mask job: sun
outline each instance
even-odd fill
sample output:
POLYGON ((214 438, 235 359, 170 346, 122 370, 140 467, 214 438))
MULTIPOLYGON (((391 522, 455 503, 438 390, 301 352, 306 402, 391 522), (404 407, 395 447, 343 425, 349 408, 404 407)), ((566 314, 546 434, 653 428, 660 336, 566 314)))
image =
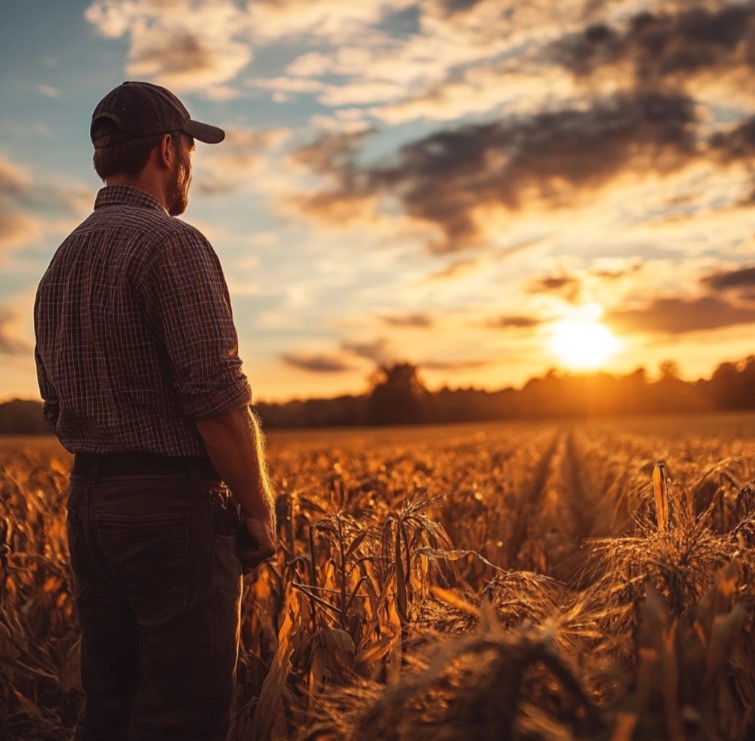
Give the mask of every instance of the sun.
POLYGON ((623 347, 621 341, 601 322, 591 318, 570 318, 558 321, 552 325, 549 343, 550 350, 557 356, 563 366, 577 370, 599 369, 617 352, 623 347))

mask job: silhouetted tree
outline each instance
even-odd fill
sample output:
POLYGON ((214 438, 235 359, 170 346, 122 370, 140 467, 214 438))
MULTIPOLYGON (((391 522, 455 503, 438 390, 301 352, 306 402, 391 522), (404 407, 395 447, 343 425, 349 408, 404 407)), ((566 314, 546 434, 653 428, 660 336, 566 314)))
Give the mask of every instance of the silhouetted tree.
POLYGON ((368 397, 367 410, 367 423, 377 425, 400 424, 414 424, 427 421, 427 390, 419 378, 417 366, 407 362, 400 362, 392 365, 380 366, 371 379, 372 389, 368 397))

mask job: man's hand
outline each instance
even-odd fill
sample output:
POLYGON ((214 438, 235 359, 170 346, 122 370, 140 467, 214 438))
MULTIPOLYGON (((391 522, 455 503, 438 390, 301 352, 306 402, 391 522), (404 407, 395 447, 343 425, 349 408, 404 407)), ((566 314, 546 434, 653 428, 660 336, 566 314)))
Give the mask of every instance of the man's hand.
POLYGON ((239 556, 244 574, 250 573, 263 562, 275 554, 277 546, 277 539, 275 525, 272 519, 263 520, 247 514, 242 514, 238 540, 239 546, 239 556))
POLYGON ((248 408, 244 407, 228 414, 196 421, 197 428, 204 441, 208 455, 219 476, 230 489, 234 499, 241 509, 241 519, 237 542, 243 573, 249 573, 262 562, 274 555, 276 548, 275 499, 266 469, 262 434, 255 416, 248 408))

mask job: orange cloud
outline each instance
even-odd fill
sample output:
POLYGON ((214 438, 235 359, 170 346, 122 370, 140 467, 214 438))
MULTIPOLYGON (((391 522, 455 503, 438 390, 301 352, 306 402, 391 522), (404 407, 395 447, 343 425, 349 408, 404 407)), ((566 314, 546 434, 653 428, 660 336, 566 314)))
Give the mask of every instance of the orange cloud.
POLYGON ((392 327, 402 327, 427 329, 433 327, 435 323, 433 317, 426 313, 410 313, 408 314, 397 314, 380 316, 381 321, 392 327))
POLYGON ((43 182, 38 182, 27 169, 0 156, 0 249, 12 249, 39 239, 47 232, 57 233, 71 228, 73 219, 78 217, 91 206, 91 196, 85 187, 76 182, 57 183, 51 178, 43 182))
POLYGON ((25 339, 19 335, 15 326, 17 322, 18 318, 16 314, 9 310, 0 308, 0 354, 11 355, 26 355, 30 356, 33 350, 33 346, 25 339))

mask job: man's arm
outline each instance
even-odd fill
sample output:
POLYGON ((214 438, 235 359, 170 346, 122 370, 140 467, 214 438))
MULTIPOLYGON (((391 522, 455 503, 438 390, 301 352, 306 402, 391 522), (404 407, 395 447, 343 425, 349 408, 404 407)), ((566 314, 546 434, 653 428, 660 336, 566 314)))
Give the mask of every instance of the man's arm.
POLYGON ((37 345, 34 352, 37 372, 38 384, 43 402, 43 417, 54 430, 56 428, 59 415, 59 402, 55 390, 49 380, 37 345))
POLYGON ((242 519, 247 538, 242 538, 241 558, 245 573, 276 552, 275 500, 265 466, 263 437, 255 415, 247 406, 233 412, 195 421, 198 430, 204 442, 210 459, 218 474, 229 487, 234 498, 242 508, 242 519))

